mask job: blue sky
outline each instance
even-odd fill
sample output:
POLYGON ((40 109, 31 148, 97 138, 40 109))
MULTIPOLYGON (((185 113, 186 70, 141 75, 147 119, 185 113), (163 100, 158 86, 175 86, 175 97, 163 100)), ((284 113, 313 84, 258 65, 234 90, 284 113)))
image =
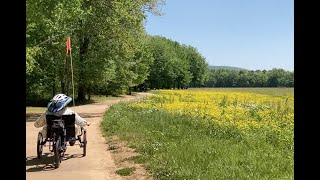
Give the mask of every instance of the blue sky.
POLYGON ((156 16, 148 14, 145 28, 149 35, 160 35, 175 41, 195 47, 206 59, 209 65, 222 66, 232 66, 244 68, 252 70, 269 70, 273 68, 280 68, 292 71, 294 70, 294 4, 293 0, 166 0, 166 4, 162 8, 163 16, 156 16))

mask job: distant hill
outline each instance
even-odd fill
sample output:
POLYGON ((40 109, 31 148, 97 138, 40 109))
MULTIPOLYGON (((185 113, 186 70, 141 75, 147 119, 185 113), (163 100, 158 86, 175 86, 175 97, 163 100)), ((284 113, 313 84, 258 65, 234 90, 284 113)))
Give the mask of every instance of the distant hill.
POLYGON ((227 66, 213 66, 209 65, 209 69, 220 69, 235 70, 239 70, 237 71, 244 70, 249 70, 247 69, 242 68, 227 66))

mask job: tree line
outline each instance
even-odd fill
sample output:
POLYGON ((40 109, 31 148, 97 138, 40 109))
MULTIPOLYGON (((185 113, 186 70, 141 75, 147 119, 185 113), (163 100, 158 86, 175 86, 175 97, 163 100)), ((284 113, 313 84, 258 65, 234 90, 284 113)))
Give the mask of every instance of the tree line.
POLYGON ((212 69, 207 63, 205 58, 198 52, 196 48, 159 36, 150 37, 150 41, 149 41, 152 54, 154 60, 150 67, 150 72, 144 83, 138 87, 154 89, 182 89, 190 87, 294 87, 294 72, 287 71, 282 69, 275 68, 271 70, 246 70, 238 68, 239 69, 212 69))
POLYGON ((256 71, 250 70, 235 70, 217 69, 213 69, 209 70, 209 72, 205 82, 203 86, 208 87, 294 87, 294 72, 292 72, 281 69, 275 68, 271 70, 254 70, 256 71))

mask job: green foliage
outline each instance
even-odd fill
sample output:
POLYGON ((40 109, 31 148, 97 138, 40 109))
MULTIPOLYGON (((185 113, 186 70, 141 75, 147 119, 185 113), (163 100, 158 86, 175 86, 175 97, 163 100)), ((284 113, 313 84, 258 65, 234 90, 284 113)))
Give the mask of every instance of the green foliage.
POLYGON ((32 72, 36 65, 36 59, 35 61, 36 56, 40 54, 40 50, 42 50, 38 47, 27 47, 26 50, 26 74, 28 74, 32 73, 32 72))
POLYGON ((259 70, 254 71, 242 70, 214 69, 210 69, 209 72, 208 77, 205 83, 204 87, 294 87, 294 72, 286 71, 282 69, 273 69, 268 71, 264 70, 263 71, 259 70))
POLYGON ((158 89, 163 88, 186 88, 193 85, 197 86, 203 85, 206 76, 207 70, 207 63, 203 57, 199 54, 195 48, 181 44, 175 41, 159 36, 150 36, 149 40, 149 44, 152 50, 154 61, 150 68, 150 75, 146 81, 150 88, 154 88, 158 89))
POLYGON ((70 57, 66 57, 66 37, 71 36, 71 43, 75 86, 79 101, 84 99, 86 95, 94 94, 120 94, 125 92, 128 88, 144 82, 148 75, 150 65, 153 61, 152 54, 148 45, 146 42, 147 36, 144 29, 145 13, 147 11, 157 15, 161 14, 160 7, 165 3, 161 0, 122 0, 100 1, 74 0, 51 1, 33 0, 27 0, 26 5, 27 21, 26 38, 27 46, 26 59, 27 89, 27 100, 48 98, 57 92, 71 94, 71 76, 70 57))
POLYGON ((191 87, 198 86, 198 87, 203 85, 207 74, 208 69, 208 65, 204 57, 202 57, 200 53, 198 53, 196 49, 190 46, 188 46, 187 49, 187 59, 190 65, 190 72, 191 72, 193 77, 190 85, 191 87))

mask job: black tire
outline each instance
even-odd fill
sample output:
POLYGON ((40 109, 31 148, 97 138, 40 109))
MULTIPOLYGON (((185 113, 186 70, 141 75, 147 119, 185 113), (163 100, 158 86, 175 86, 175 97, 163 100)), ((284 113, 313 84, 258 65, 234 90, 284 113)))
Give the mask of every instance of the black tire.
POLYGON ((37 157, 40 159, 42 157, 43 147, 42 143, 43 141, 43 137, 41 133, 38 133, 37 146, 37 157))
POLYGON ((61 147, 61 138, 60 136, 56 142, 55 141, 54 152, 54 159, 55 163, 54 161, 55 168, 59 168, 61 160, 61 155, 60 151, 61 147))
POLYGON ((86 151, 87 143, 86 130, 84 130, 83 135, 83 156, 86 156, 86 151))

